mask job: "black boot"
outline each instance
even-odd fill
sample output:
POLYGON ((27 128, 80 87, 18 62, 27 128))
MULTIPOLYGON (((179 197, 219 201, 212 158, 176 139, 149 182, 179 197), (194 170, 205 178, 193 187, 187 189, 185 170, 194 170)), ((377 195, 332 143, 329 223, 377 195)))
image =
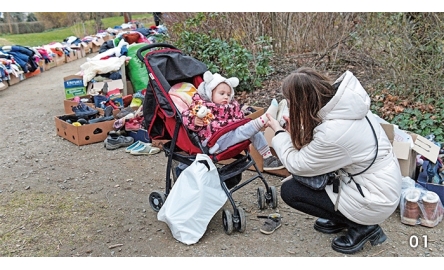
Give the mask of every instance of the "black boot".
POLYGON ((342 223, 336 223, 330 220, 321 218, 318 218, 315 223, 314 225, 314 229, 318 231, 323 233, 330 234, 337 233, 347 228, 347 225, 342 223))
POLYGON ((332 241, 332 247, 335 251, 347 254, 352 254, 357 252, 361 250, 366 242, 369 240, 372 246, 383 243, 387 238, 385 234, 379 225, 371 225, 367 226, 360 226, 357 228, 353 227, 349 227, 347 235, 343 236, 337 237, 332 241))

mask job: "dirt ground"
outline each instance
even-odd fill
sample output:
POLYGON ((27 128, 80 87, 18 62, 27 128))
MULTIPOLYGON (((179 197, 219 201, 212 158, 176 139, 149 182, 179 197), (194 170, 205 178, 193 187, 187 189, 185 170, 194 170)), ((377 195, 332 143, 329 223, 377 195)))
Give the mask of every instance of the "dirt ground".
MULTIPOLYGON (((157 220, 157 213, 152 210, 148 202, 148 197, 152 190, 165 190, 166 158, 163 152, 150 156, 134 156, 124 152, 124 148, 107 151, 102 143, 78 146, 56 135, 54 116, 64 114, 63 102, 64 98, 62 77, 77 73, 81 64, 85 62, 85 58, 49 70, 39 75, 25 80, 0 92, 0 125, 2 129, 0 148, 0 257, 442 257, 444 253, 444 223, 432 228, 409 226, 400 223, 399 209, 381 225, 388 238, 383 244, 372 247, 368 242, 362 251, 353 255, 340 254, 331 249, 331 242, 335 235, 322 234, 312 229, 316 218, 297 211, 284 204, 279 196, 279 207, 275 209, 257 210, 256 190, 262 183, 255 181, 235 192, 233 196, 237 204, 245 210, 247 219, 245 232, 228 235, 224 232, 222 221, 222 211, 217 212, 209 224, 206 232, 198 243, 188 246, 174 239, 167 224, 157 220), (256 216, 276 212, 283 216, 283 226, 270 235, 262 234, 259 230, 263 221, 256 216)), ((268 183, 275 186, 279 195, 282 178, 264 173, 268 183)), ((269 96, 262 96, 265 101, 276 94, 276 89, 270 89, 269 96)), ((248 177, 252 172, 246 171, 243 176, 248 177)), ((225 207, 232 209, 228 202, 225 207)))

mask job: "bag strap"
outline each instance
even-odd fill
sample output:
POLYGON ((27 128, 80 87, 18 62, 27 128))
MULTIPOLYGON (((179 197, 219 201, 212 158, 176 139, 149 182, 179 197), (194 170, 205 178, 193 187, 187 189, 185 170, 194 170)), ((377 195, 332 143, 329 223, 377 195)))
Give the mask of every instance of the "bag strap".
POLYGON ((376 152, 374 157, 371 163, 367 168, 360 172, 355 174, 347 174, 351 177, 361 174, 368 170, 374 163, 377 157, 378 151, 378 142, 375 130, 367 116, 365 116, 366 119, 370 125, 371 128, 376 142, 376 152))
MULTIPOLYGON (((376 142, 376 152, 374 157, 371 163, 367 168, 360 172, 359 173, 351 174, 347 172, 343 169, 340 169, 350 177, 350 181, 353 181, 356 185, 358 189, 358 190, 363 197, 365 197, 360 185, 354 181, 354 178, 352 177, 363 173, 369 169, 374 163, 375 159, 376 160, 378 152, 378 142, 377 138, 376 133, 370 121, 367 116, 365 117, 371 128, 376 142)), ((333 189, 340 192, 339 185, 341 183, 337 183, 340 181, 337 181, 333 183, 336 184, 336 188, 333 189)), ((337 206, 339 199, 339 193, 338 196, 337 200, 335 204, 335 211, 337 210, 337 206)))

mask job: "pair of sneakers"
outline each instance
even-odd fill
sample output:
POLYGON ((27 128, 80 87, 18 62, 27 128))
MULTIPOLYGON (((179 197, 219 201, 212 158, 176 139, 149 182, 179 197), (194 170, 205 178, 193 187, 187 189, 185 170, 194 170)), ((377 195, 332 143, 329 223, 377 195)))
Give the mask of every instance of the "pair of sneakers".
POLYGON ((160 148, 152 146, 152 143, 147 143, 140 141, 136 141, 125 149, 125 152, 129 153, 133 155, 151 155, 156 154, 160 152, 160 148))

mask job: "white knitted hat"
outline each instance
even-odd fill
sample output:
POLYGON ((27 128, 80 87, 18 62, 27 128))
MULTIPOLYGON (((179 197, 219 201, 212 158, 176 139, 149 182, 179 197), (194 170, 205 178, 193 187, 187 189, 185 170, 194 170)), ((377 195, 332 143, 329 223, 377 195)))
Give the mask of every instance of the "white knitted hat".
POLYGON ((199 95, 204 99, 212 102, 212 92, 216 86, 223 82, 227 83, 230 87, 232 91, 231 92, 231 98, 235 97, 234 96, 234 87, 238 86, 239 84, 239 79, 236 77, 226 78, 221 76, 220 74, 216 73, 213 75, 210 71, 206 71, 203 76, 204 81, 199 85, 198 90, 199 95))

